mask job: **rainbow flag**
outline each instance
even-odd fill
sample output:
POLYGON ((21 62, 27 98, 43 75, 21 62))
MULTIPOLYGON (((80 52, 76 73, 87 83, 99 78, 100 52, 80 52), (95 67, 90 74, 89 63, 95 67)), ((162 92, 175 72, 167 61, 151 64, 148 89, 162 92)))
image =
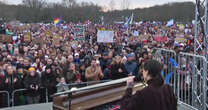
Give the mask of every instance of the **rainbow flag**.
POLYGON ((54 21, 54 23, 56 26, 60 24, 61 23, 61 19, 59 18, 55 18, 54 21))

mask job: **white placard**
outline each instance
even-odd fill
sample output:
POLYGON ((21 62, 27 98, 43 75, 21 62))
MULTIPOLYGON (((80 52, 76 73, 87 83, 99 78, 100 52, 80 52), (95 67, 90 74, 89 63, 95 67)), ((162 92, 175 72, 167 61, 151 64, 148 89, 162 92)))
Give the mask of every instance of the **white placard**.
POLYGON ((113 43, 114 39, 114 31, 103 31, 99 30, 97 33, 97 42, 102 43, 113 43))

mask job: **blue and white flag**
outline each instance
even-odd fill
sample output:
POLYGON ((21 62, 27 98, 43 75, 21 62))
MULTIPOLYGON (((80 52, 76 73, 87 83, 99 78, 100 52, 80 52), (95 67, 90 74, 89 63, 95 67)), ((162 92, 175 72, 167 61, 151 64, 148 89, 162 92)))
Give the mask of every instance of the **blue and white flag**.
POLYGON ((134 16, 133 12, 132 15, 132 16, 128 18, 128 19, 124 25, 124 28, 128 28, 129 26, 129 25, 133 24, 134 16))
POLYGON ((174 24, 174 19, 172 19, 168 21, 166 25, 167 27, 175 25, 174 24))

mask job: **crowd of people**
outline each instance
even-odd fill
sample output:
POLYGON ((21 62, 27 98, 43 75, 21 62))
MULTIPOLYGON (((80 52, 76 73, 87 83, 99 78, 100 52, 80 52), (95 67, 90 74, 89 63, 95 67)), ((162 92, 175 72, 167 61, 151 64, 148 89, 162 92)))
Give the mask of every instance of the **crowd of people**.
MULTIPOLYGON (((6 25, 5 28, 14 34, 9 36, 17 37, 10 42, 0 42, 0 91, 8 91, 10 95, 14 90, 24 88, 28 90, 26 94, 22 94, 26 104, 31 104, 40 102, 42 92, 39 91, 41 87, 47 88, 49 96, 57 92, 65 91, 71 89, 67 86, 63 86, 61 85, 76 83, 105 80, 114 80, 130 76, 137 76, 136 80, 141 80, 141 69, 146 61, 153 58, 154 48, 163 48, 175 50, 177 52, 184 51, 189 53, 193 52, 193 37, 194 33, 192 24, 188 24, 184 25, 183 29, 176 25, 166 28, 165 23, 157 22, 142 22, 144 23, 135 24, 126 29, 120 24, 105 25, 91 24, 85 25, 85 37, 84 35, 85 40, 75 40, 76 36, 73 30, 73 25, 83 25, 85 24, 75 24, 71 23, 58 26, 54 26, 53 24, 25 24, 18 26, 6 25), (97 43, 97 31, 100 29, 114 30, 114 43, 97 43), (178 42, 175 40, 179 35, 182 35, 183 38, 187 39, 187 42, 178 42), (30 41, 25 41, 24 37, 24 33, 30 33, 31 36, 30 41), (159 41, 154 38, 157 36, 168 39, 159 41), (60 41, 56 42, 53 36, 60 36, 60 41)), ((0 107, 5 106, 4 99, 6 98, 0 97, 0 107)), ((53 101, 50 97, 48 101, 53 101)))

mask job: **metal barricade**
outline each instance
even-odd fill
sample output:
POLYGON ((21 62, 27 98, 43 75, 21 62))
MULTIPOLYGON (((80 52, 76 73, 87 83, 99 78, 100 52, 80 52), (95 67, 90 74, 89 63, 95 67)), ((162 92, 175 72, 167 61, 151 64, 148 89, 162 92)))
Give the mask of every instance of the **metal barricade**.
POLYGON ((8 91, 0 91, 0 94, 4 95, 5 93, 7 95, 6 100, 7 98, 7 106, 10 107, 10 96, 8 91))
POLYGON ((176 58, 177 58, 176 56, 176 52, 172 50, 170 50, 159 48, 155 48, 154 51, 153 55, 153 59, 154 59, 160 62, 163 66, 162 75, 166 84, 168 84, 172 87, 173 87, 175 94, 176 92, 176 69, 177 65, 176 58))
MULTIPOLYGON (((16 99, 15 94, 29 91, 26 89, 16 89, 18 90, 14 90, 12 93, 12 97, 11 101, 12 99, 11 103, 12 101, 12 106, 14 106, 15 102, 15 97, 16 99)), ((48 92, 47 88, 40 88, 39 92, 40 91, 44 89, 45 89, 45 96, 46 94, 45 99, 46 101, 44 102, 48 103, 48 92)))
POLYGON ((207 85, 207 67, 206 58, 202 56, 185 53, 180 53, 178 57, 179 68, 177 70, 177 91, 178 101, 179 101, 186 104, 191 106, 200 110, 206 110, 207 108, 207 85))

